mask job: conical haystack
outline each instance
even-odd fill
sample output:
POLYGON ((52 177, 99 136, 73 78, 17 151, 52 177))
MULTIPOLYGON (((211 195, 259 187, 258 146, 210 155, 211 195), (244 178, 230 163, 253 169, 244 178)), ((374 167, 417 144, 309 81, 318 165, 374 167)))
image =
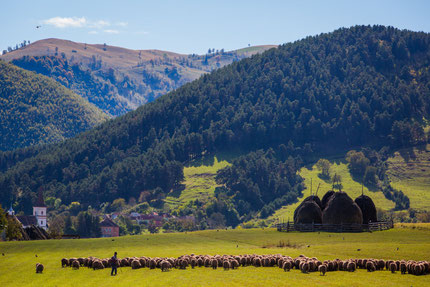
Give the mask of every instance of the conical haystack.
POLYGON ((331 198, 331 197, 335 192, 333 190, 329 190, 323 197, 321 203, 321 208, 323 211, 326 207, 328 203, 331 198))
POLYGON ((322 223, 322 212, 319 206, 315 201, 311 200, 307 201, 305 201, 296 209, 294 223, 296 224, 300 224, 307 223, 305 224, 316 223, 322 223))
POLYGON ((360 208, 346 193, 342 192, 335 192, 332 196, 323 212, 322 220, 323 224, 363 224, 363 216, 360 208))
POLYGON ((305 202, 309 202, 310 201, 314 202, 318 205, 322 212, 321 205, 321 201, 318 196, 314 195, 311 195, 304 199, 301 203, 296 209, 294 213, 294 221, 296 221, 297 212, 305 202))
POLYGON ((377 213, 375 205, 370 197, 369 197, 365 195, 361 195, 355 199, 355 203, 359 206, 362 212, 363 218, 363 223, 366 224, 370 222, 377 222, 377 213))

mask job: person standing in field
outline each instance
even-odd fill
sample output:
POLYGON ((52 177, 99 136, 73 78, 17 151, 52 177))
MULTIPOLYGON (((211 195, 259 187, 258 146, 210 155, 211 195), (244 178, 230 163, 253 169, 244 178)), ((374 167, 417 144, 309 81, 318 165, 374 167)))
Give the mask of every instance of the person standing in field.
POLYGON ((113 276, 115 272, 115 275, 117 275, 118 260, 117 259, 117 252, 114 252, 114 256, 111 259, 112 263, 111 264, 112 268, 111 272, 111 276, 113 276))

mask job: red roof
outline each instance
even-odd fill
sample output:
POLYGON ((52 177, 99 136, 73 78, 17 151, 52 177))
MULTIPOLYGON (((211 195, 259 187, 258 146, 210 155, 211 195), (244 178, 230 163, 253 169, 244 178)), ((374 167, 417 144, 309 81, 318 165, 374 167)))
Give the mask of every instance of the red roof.
POLYGON ((19 221, 20 221, 23 226, 38 225, 36 217, 32 215, 28 216, 16 216, 19 221))
POLYGON ((118 225, 113 222, 110 218, 106 217, 100 224, 100 227, 119 227, 118 225))

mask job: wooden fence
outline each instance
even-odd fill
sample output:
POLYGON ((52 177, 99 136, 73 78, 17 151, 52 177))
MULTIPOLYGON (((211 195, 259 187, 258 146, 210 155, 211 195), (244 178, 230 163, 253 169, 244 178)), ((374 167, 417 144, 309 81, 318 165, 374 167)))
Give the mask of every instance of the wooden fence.
POLYGON ((313 224, 315 223, 307 224, 295 224, 291 222, 281 223, 276 224, 277 230, 281 232, 290 232, 294 231, 307 232, 343 232, 349 233, 350 232, 368 232, 386 230, 393 228, 394 224, 392 220, 390 221, 373 222, 368 224, 313 224))

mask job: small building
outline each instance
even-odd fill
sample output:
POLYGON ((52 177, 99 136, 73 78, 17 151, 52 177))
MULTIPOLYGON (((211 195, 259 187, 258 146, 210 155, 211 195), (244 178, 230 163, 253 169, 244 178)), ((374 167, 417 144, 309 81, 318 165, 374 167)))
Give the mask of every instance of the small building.
POLYGON ((102 222, 100 224, 101 232, 101 236, 104 237, 118 237, 119 235, 119 226, 112 221, 107 215, 102 222))
POLYGON ((46 206, 44 201, 42 192, 40 191, 39 190, 37 202, 33 208, 33 216, 35 216, 37 221, 37 225, 40 227, 44 228, 46 231, 47 227, 47 206, 46 206))
MULTIPOLYGON (((36 203, 34 207, 33 205, 33 215, 29 215, 17 216, 16 217, 22 225, 23 228, 31 227, 32 225, 40 227, 46 230, 48 226, 47 221, 47 207, 44 202, 43 195, 41 191, 39 191, 38 196, 37 202, 36 203)), ((15 213, 12 207, 12 205, 8 211, 9 216, 10 215, 14 215, 15 213)))

